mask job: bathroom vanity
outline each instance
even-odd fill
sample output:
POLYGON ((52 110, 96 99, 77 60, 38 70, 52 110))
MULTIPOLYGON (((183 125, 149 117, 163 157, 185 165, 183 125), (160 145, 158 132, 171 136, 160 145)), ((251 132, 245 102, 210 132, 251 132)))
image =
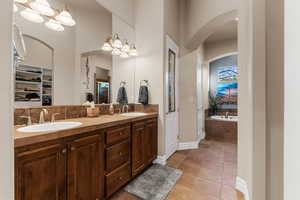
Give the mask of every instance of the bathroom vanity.
POLYGON ((78 127, 64 130, 40 133, 21 133, 15 130, 15 186, 16 200, 99 200, 108 198, 145 169, 150 166, 157 156, 157 113, 147 113, 143 116, 103 115, 97 118, 82 118, 72 119, 72 121, 83 123, 78 127))

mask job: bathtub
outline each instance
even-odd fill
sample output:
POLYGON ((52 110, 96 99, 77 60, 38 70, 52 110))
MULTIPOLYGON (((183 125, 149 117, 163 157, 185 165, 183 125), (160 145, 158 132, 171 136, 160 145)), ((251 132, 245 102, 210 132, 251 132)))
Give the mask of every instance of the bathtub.
POLYGON ((227 118, 224 116, 211 116, 211 119, 219 120, 226 121, 238 122, 238 116, 228 116, 228 118, 227 118))

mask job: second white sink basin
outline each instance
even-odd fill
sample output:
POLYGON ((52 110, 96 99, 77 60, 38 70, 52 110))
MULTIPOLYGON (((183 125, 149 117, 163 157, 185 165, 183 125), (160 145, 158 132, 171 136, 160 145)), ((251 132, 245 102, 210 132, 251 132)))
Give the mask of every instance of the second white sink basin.
POLYGON ((131 117, 145 116, 147 114, 145 113, 133 112, 131 113, 123 113, 120 115, 131 117))
POLYGON ((28 126, 17 129, 17 131, 26 133, 39 132, 43 132, 54 131, 68 129, 76 127, 82 125, 82 123, 78 122, 55 122, 53 123, 47 123, 35 125, 28 126))

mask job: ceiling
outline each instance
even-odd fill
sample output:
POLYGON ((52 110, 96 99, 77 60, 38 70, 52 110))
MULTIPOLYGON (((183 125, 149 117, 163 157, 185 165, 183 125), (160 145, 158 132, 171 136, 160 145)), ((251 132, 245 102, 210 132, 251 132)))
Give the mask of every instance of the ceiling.
POLYGON ((95 0, 69 0, 68 2, 73 6, 77 8, 82 8, 93 11, 102 12, 109 12, 106 9, 95 0))
POLYGON ((237 39, 238 33, 238 21, 234 20, 230 22, 219 28, 205 40, 205 43, 213 43, 226 40, 232 40, 237 39))

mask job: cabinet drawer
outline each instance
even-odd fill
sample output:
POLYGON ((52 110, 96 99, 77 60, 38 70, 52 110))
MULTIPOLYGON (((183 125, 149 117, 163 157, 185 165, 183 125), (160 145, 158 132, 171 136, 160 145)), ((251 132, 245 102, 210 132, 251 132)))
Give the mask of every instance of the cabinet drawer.
POLYGON ((130 160, 130 141, 129 139, 123 142, 112 146, 106 149, 106 171, 109 172, 110 172, 130 160))
POLYGON ((106 131, 106 144, 108 145, 112 145, 122 141, 125 140, 130 137, 131 128, 130 125, 124 125, 121 127, 117 127, 111 128, 106 131))
POLYGON ((107 175, 106 176, 106 197, 108 197, 118 190, 123 186, 130 180, 131 176, 131 172, 130 163, 128 163, 111 173, 107 175))

